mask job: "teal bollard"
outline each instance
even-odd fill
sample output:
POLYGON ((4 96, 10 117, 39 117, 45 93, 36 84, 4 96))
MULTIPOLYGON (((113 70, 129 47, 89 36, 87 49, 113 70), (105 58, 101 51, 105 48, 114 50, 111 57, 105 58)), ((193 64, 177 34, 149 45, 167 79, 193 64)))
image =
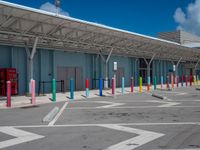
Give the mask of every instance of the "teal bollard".
POLYGON ((124 77, 122 77, 122 95, 124 95, 124 77))
POLYGON ((156 75, 154 78, 154 90, 156 90, 156 83, 157 85, 156 75))
POLYGON ((52 101, 55 102, 56 102, 56 80, 54 78, 52 81, 52 101))
POLYGON ((70 79, 70 99, 74 99, 74 80, 72 79, 70 79))

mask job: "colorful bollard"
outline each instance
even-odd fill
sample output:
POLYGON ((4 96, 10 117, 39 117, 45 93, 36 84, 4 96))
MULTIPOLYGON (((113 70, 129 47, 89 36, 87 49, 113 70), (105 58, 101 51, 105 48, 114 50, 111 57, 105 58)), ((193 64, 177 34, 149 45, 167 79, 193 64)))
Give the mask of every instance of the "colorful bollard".
POLYGON ((163 76, 161 76, 161 89, 163 89, 163 76))
POLYGON ((166 89, 169 89, 169 76, 167 76, 166 83, 166 89))
POLYGON ((124 81, 124 77, 122 77, 122 96, 124 96, 124 83, 125 85, 124 81))
POLYGON ((150 77, 149 75, 147 79, 148 79, 147 87, 147 91, 150 91, 150 77))
POLYGON ((199 85, 199 76, 197 75, 196 79, 197 77, 197 85, 199 85))
POLYGON ((171 74, 171 84, 172 90, 174 87, 174 76, 175 75, 171 74))
POLYGON ((142 77, 139 78, 140 82, 139 92, 142 92, 142 77))
POLYGON ((184 80, 184 76, 182 75, 181 84, 183 88, 184 80))
POLYGON ((70 79, 70 99, 72 99, 73 101, 74 97, 74 80, 72 79, 70 79))
POLYGON ((188 85, 188 78, 187 74, 185 78, 186 82, 186 88, 188 85))
POLYGON ((154 90, 156 90, 157 79, 155 75, 154 78, 154 90))
POLYGON ((193 80, 194 85, 196 85, 196 75, 195 77, 194 75, 193 80))
POLYGON ((112 81, 112 95, 115 96, 115 78, 113 76, 112 81))
POLYGON ((52 101, 55 102, 56 102, 56 80, 54 78, 52 81, 52 101))
POLYGON ((11 107, 11 81, 7 81, 7 107, 11 107))
POLYGON ((176 80, 177 89, 179 86, 179 77, 177 75, 176 80))
POLYGON ((134 90, 134 79, 135 78, 131 77, 131 91, 133 94, 134 90))
POLYGON ((193 78, 191 74, 190 76, 190 86, 192 86, 192 78, 193 78))
POLYGON ((85 83, 86 89, 86 98, 90 97, 89 96, 89 80, 87 78, 85 83))
POLYGON ((103 87, 103 79, 101 77, 99 80, 99 96, 103 96, 103 91, 102 93, 103 87))
POLYGON ((35 105, 36 104, 35 93, 35 80, 32 79, 31 82, 31 93, 32 95, 31 104, 35 105))

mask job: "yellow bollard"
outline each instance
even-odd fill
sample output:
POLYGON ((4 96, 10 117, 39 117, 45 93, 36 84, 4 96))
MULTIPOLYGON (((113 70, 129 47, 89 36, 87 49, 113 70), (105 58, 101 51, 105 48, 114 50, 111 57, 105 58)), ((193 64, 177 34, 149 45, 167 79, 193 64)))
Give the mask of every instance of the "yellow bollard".
POLYGON ((140 83, 139 92, 142 92, 142 77, 140 77, 140 83))

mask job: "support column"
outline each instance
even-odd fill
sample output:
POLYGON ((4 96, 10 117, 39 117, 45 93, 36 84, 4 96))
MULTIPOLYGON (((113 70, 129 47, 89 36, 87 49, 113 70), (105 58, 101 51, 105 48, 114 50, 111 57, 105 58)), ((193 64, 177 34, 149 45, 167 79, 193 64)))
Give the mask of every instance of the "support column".
POLYGON ((100 55, 105 64, 105 77, 104 84, 104 88, 108 88, 108 63, 113 50, 113 47, 110 51, 108 56, 106 60, 105 60, 104 56, 100 53, 100 55))
POLYGON ((147 91, 150 91, 150 86, 151 82, 150 75, 150 66, 156 54, 154 54, 151 59, 149 63, 146 59, 147 58, 142 58, 144 59, 147 66, 147 85, 148 83, 147 87, 147 91))
POLYGON ((31 91, 31 81, 33 78, 33 59, 36 52, 36 49, 38 41, 38 37, 36 37, 34 43, 31 53, 28 47, 26 46, 28 45, 25 45, 25 49, 27 54, 27 58, 28 64, 27 63, 28 68, 27 69, 28 80, 29 84, 28 82, 29 91, 28 91, 30 95, 31 91))
POLYGON ((178 61, 176 65, 175 66, 176 70, 175 71, 175 80, 178 88, 178 86, 179 82, 178 84, 179 80, 179 75, 178 68, 180 63, 182 59, 182 56, 178 61))

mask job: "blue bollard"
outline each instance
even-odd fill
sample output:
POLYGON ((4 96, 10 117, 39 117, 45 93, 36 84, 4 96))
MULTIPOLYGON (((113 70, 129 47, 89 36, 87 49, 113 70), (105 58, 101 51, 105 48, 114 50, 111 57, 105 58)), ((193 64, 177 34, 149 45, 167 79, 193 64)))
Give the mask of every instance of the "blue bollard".
POLYGON ((99 80, 99 96, 103 96, 102 89, 103 91, 103 81, 101 77, 99 80))
POLYGON ((74 99, 74 80, 72 79, 70 79, 70 99, 74 99))
POLYGON ((122 77, 122 95, 124 95, 124 77, 122 77))

